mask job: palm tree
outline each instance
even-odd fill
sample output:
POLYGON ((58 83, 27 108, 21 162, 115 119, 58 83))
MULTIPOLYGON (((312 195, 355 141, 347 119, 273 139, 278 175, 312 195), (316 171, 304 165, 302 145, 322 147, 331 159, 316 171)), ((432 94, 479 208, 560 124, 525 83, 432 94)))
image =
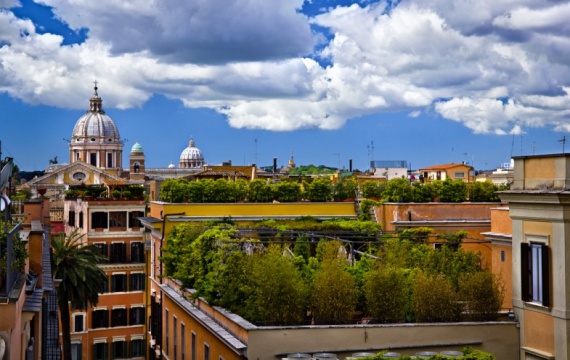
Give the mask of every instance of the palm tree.
POLYGON ((61 236, 52 238, 52 271, 55 279, 61 279, 57 292, 59 310, 61 317, 63 344, 63 360, 71 360, 70 313, 69 303, 78 308, 84 308, 88 305, 97 305, 99 292, 107 278, 105 272, 96 265, 106 259, 94 245, 85 245, 81 242, 83 235, 76 230, 67 237, 61 236))

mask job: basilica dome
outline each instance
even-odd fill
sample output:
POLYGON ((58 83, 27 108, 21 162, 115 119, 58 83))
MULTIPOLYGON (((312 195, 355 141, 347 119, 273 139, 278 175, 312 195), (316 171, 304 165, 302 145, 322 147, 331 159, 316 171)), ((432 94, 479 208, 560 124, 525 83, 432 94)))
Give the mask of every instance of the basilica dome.
POLYGON ((201 167, 205 164, 203 155, 201 151, 196 147, 193 139, 191 139, 188 147, 183 150, 180 156, 179 168, 197 168, 201 167))
POLYGON ((105 113, 102 107, 102 100, 98 95, 96 86, 95 88, 95 93, 90 99, 90 108, 76 123, 72 135, 72 142, 100 142, 102 141, 108 143, 112 142, 116 143, 120 141, 120 137, 118 129, 113 120, 107 115, 105 113))
POLYGON ((70 163, 81 161, 99 168, 112 169, 120 169, 122 166, 122 152, 123 146, 118 129, 115 123, 104 111, 102 105, 102 100, 98 93, 97 83, 95 83, 94 92, 93 96, 89 100, 89 108, 87 112, 78 119, 74 127, 71 138, 69 142, 70 154, 70 163))

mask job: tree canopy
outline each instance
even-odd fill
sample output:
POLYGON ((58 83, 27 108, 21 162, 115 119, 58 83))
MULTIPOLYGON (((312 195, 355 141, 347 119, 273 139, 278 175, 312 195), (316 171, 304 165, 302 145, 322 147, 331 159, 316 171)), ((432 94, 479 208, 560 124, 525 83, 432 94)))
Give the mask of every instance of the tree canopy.
POLYGON ((500 281, 486 272, 480 255, 460 248, 463 232, 446 235, 443 247, 435 249, 426 243, 426 237, 432 236, 433 230, 424 228, 415 232, 398 233, 387 236, 365 231, 366 226, 348 225, 360 221, 343 221, 343 230, 332 240, 329 232, 320 232, 325 224, 308 219, 281 223, 274 220, 262 222, 244 228, 226 224, 206 227, 202 224, 187 223, 177 226, 167 237, 162 259, 166 267, 166 275, 180 280, 184 288, 195 288, 195 296, 203 296, 210 304, 224 307, 255 323, 287 325, 300 324, 336 324, 350 322, 355 314, 369 317, 375 322, 452 321, 462 318, 462 309, 449 305, 460 300, 471 301, 470 319, 496 319, 502 303, 500 281), (482 294, 494 300, 480 305, 473 294, 482 294), (441 304, 447 304, 448 313, 442 313, 441 304), (437 289, 440 293, 426 295, 430 290, 437 289), (469 277, 484 273, 490 276, 469 277), (437 296, 447 296, 444 300, 437 296))

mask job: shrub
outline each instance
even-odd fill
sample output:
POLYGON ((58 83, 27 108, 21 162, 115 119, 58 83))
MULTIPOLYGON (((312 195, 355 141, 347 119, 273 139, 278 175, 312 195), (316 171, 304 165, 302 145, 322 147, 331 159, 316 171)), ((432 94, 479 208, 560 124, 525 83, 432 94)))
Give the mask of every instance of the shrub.
POLYGON ((389 268, 382 267, 370 272, 365 276, 364 287, 364 292, 369 315, 376 321, 380 323, 395 323, 404 321, 409 300, 409 284, 403 269, 389 268))
POLYGON ((471 274, 466 274, 461 277, 459 284, 461 299, 467 302, 467 311, 464 315, 465 319, 472 321, 494 321, 498 319, 498 315, 503 303, 505 291, 499 276, 486 272, 478 272, 471 274))
POLYGON ((343 269, 348 265, 343 253, 338 249, 344 249, 339 241, 332 241, 319 244, 319 248, 322 259, 321 267, 315 274, 310 306, 316 324, 339 324, 349 322, 356 307, 357 301, 358 290, 356 286, 355 277, 343 269))
POLYGON ((448 322, 459 321, 461 309, 458 302, 459 298, 452 285, 444 275, 430 275, 420 272, 415 277, 412 299, 413 307, 417 322, 448 322))

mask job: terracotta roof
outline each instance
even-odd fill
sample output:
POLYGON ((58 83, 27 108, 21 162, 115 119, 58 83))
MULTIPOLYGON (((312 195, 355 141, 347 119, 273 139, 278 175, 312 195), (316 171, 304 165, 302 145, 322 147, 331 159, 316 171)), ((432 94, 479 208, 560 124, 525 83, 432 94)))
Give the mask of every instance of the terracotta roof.
POLYGON ((432 165, 434 166, 425 167, 418 170, 445 170, 460 166, 462 166, 471 167, 471 166, 466 164, 452 163, 447 163, 449 164, 432 165))

